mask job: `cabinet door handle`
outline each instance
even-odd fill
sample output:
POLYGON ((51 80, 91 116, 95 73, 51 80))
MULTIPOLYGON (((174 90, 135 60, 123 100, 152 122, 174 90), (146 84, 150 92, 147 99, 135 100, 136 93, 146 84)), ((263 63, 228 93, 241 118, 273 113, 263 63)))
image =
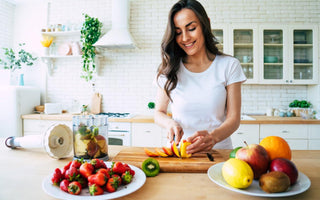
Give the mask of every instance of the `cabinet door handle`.
POLYGON ((238 134, 240 135, 245 133, 241 132, 237 132, 237 134, 238 134))
POLYGON ((149 130, 144 131, 147 133, 148 133, 152 132, 149 130))
POLYGON ((289 133, 289 131, 285 130, 283 130, 282 133, 289 133))

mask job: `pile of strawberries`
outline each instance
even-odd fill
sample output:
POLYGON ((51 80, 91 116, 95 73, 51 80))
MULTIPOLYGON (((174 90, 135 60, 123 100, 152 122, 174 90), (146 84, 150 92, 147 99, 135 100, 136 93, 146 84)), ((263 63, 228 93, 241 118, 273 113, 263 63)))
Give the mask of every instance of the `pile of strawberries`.
POLYGON ((125 163, 119 162, 113 162, 111 167, 109 169, 103 160, 97 159, 92 159, 89 163, 82 160, 75 160, 71 161, 61 170, 58 168, 56 168, 52 176, 51 180, 54 185, 59 186, 61 190, 69 193, 75 195, 79 195, 83 188, 89 187, 89 192, 91 196, 104 194, 105 191, 111 193, 116 191, 120 185, 125 185, 130 183, 135 175, 135 171, 131 169, 129 165, 125 163))

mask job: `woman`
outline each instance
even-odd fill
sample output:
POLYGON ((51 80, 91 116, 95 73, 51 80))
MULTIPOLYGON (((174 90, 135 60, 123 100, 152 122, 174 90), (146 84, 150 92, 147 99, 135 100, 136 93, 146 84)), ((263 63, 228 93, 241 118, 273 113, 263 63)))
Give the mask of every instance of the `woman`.
POLYGON ((187 149, 187 153, 193 153, 201 151, 207 151, 213 148, 232 148, 231 140, 229 136, 238 128, 240 123, 241 101, 241 85, 246 79, 238 60, 230 56, 224 54, 217 49, 215 39, 211 31, 210 21, 202 5, 195 0, 181 0, 172 7, 169 13, 167 28, 162 43, 162 62, 158 70, 157 78, 158 90, 156 99, 155 122, 159 125, 167 129, 170 142, 174 140, 179 143, 183 138, 192 143, 187 149), (171 102, 172 118, 166 115, 169 102, 171 102))

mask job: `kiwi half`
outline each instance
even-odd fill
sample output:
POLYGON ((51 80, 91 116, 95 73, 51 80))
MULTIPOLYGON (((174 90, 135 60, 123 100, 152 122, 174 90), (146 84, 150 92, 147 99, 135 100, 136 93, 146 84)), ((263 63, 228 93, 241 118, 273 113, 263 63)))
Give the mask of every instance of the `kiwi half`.
POLYGON ((159 174, 160 170, 160 166, 158 161, 156 159, 152 158, 147 158, 142 164, 142 169, 148 178, 149 177, 153 177, 159 174))

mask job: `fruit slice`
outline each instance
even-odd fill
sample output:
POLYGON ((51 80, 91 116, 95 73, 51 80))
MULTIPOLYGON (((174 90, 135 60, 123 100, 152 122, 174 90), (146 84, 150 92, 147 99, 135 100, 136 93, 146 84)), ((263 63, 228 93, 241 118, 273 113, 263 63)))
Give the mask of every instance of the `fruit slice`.
POLYGON ((178 157, 180 157, 179 149, 178 148, 175 142, 173 141, 171 144, 171 149, 174 155, 178 157))
POLYGON ((155 152, 161 156, 162 157, 168 157, 168 155, 164 152, 158 148, 155 148, 155 152))
POLYGON ((183 142, 181 144, 180 150, 180 154, 182 158, 187 158, 191 157, 192 154, 187 154, 186 151, 187 146, 188 146, 192 143, 185 141, 187 140, 183 140, 183 142))
POLYGON ((155 152, 148 150, 150 149, 144 148, 145 153, 150 157, 157 157, 160 155, 155 152))
POLYGON ((160 170, 160 166, 158 161, 156 159, 152 158, 147 158, 147 159, 143 161, 142 165, 142 169, 148 178, 149 177, 153 177, 159 174, 160 170))
POLYGON ((172 150, 170 148, 166 147, 162 147, 163 151, 169 156, 172 156, 173 154, 172 150))

